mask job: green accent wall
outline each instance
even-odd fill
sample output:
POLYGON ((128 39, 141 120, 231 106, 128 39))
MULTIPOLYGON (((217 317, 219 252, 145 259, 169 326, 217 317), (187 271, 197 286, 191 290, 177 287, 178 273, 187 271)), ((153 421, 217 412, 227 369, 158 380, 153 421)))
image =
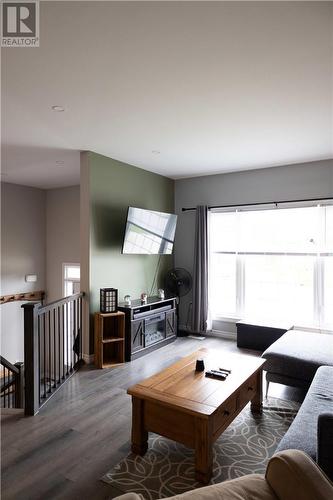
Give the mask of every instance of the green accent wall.
MULTIPOLYGON (((174 180, 165 177, 109 158, 89 151, 88 156, 90 180, 90 315, 99 310, 99 290, 103 287, 113 287, 118 289, 119 301, 123 300, 124 295, 129 294, 133 298, 139 298, 141 293, 150 291, 159 256, 155 255, 125 255, 121 254, 122 245, 128 206, 174 213, 174 180)), ((164 273, 173 266, 173 256, 161 256, 160 268, 157 278, 157 286, 162 287, 164 273)), ((93 336, 91 332, 90 337, 90 352, 93 351, 93 336)))

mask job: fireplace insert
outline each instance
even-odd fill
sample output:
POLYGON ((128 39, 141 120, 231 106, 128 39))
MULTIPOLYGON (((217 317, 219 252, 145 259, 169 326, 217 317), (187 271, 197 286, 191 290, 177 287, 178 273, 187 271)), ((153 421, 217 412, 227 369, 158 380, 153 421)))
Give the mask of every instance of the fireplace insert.
POLYGON ((154 350, 175 340, 176 336, 176 298, 160 299, 157 297, 149 297, 147 303, 143 304, 139 301, 132 301, 132 305, 120 304, 119 309, 125 313, 125 352, 126 362, 134 359, 154 350))

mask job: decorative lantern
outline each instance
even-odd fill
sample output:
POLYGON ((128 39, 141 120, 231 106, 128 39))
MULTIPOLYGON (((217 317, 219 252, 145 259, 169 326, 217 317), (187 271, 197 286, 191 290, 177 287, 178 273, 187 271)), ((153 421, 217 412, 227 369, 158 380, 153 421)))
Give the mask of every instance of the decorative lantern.
POLYGON ((100 312, 103 313, 110 313, 115 312, 117 311, 118 303, 118 290, 114 288, 101 288, 100 291, 100 312))

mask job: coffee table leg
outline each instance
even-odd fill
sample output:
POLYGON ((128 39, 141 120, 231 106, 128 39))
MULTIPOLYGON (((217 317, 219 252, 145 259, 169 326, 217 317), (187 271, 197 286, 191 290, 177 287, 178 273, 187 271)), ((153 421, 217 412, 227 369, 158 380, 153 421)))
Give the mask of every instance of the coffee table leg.
POLYGON ((141 456, 145 454, 148 448, 148 433, 144 427, 144 400, 132 396, 132 443, 131 448, 133 453, 141 455, 141 456))
POLYGON ((197 481, 206 484, 210 481, 212 474, 212 442, 211 419, 203 419, 197 418, 195 425, 195 477, 197 481))
POLYGON ((257 390, 251 402, 251 409, 252 413, 261 413, 262 411, 262 402, 263 398, 262 391, 262 381, 263 371, 261 368, 257 373, 257 385, 256 383, 257 390))

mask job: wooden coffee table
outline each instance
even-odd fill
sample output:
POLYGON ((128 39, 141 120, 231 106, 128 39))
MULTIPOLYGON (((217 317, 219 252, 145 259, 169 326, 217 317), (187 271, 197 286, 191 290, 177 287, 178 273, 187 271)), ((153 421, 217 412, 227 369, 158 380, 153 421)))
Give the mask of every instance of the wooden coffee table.
POLYGON ((132 452, 143 456, 147 450, 148 431, 153 432, 181 443, 195 450, 195 474, 196 480, 206 484, 212 477, 212 445, 250 400, 252 412, 260 412, 262 408, 262 371, 265 360, 257 357, 230 354, 225 351, 210 350, 203 348, 193 353, 153 376, 129 388, 127 392, 132 396, 132 452), (230 369, 231 373, 225 381, 205 377, 204 372, 194 372, 197 358, 204 358, 205 370, 221 368, 230 369))

